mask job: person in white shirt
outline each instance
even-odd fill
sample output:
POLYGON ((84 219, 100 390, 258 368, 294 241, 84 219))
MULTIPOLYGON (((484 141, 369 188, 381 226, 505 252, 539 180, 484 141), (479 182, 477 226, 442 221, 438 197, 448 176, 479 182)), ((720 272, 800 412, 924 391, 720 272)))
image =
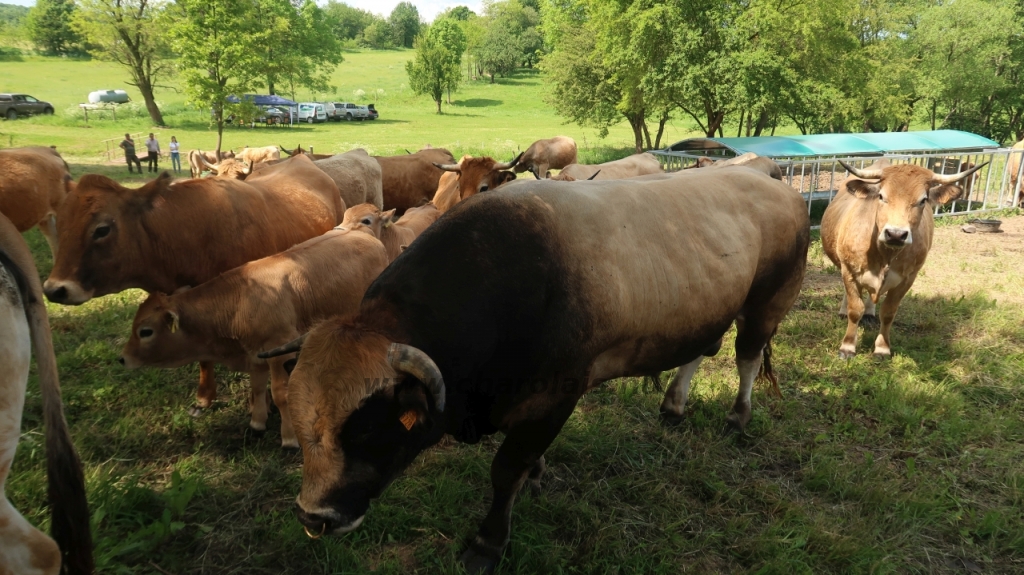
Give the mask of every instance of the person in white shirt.
POLYGON ((158 160, 160 149, 158 141, 155 138, 153 133, 150 133, 146 145, 148 151, 147 172, 154 172, 158 171, 158 160))
POLYGON ((170 141, 169 148, 172 164, 172 168, 175 173, 180 173, 181 168, 179 148, 179 144, 174 136, 172 136, 170 141))

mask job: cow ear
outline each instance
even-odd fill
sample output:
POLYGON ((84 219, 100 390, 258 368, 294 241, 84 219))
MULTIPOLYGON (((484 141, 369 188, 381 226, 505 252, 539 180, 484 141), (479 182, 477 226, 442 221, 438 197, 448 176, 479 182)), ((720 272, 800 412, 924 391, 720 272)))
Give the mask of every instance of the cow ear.
POLYGON ((852 179, 846 182, 846 191, 860 199, 866 199, 875 197, 879 194, 880 188, 880 184, 857 179, 852 179))
POLYGON ((382 223, 382 227, 387 227, 393 224, 393 218, 397 209, 393 209, 385 212, 382 212, 380 217, 382 223))
POLYGON ((172 334, 177 332, 180 326, 179 321, 179 316, 176 312, 168 310, 165 314, 164 320, 169 330, 172 334))
POLYGON ((71 194, 77 189, 77 185, 73 179, 69 175, 65 177, 65 188, 66 194, 71 194))
POLYGON ((407 431, 411 431, 418 426, 426 422, 428 411, 427 389, 420 383, 408 377, 404 382, 399 385, 395 392, 395 398, 397 405, 396 416, 401 424, 407 431))
POLYGON ((173 177, 165 170, 155 179, 147 183, 136 191, 138 196, 151 201, 157 196, 168 189, 173 177))
POLYGON ((958 199, 964 191, 958 184, 940 184, 930 188, 928 194, 928 198, 931 203, 940 205, 958 199))

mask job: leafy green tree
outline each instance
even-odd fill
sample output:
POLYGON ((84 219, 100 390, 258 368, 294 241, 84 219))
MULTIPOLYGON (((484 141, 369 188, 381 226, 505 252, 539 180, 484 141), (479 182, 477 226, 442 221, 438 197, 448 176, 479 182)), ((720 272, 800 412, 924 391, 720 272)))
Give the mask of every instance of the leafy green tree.
POLYGON ((395 45, 408 48, 413 46, 413 44, 420 32, 420 17, 417 7, 410 2, 404 1, 398 4, 393 10, 388 18, 388 22, 391 26, 393 31, 395 45))
POLYGON ((341 40, 352 40, 361 36, 366 28, 375 20, 374 15, 367 11, 356 8, 335 0, 329 0, 323 11, 325 17, 335 36, 341 40))
POLYGON ((428 33, 418 37, 415 43, 415 58, 406 63, 406 69, 412 90, 417 94, 429 95, 435 102, 438 114, 442 113, 441 104, 445 89, 458 80, 452 79, 461 75, 460 67, 454 60, 452 53, 436 38, 428 33))
POLYGON ((71 52, 79 40, 78 36, 72 28, 71 23, 75 8, 74 0, 38 0, 36 4, 29 12, 26 20, 26 24, 30 39, 45 51, 52 54, 65 55, 71 52))
POLYGON ((476 14, 467 7, 462 5, 446 9, 434 20, 445 19, 452 19, 463 22, 468 20, 476 14))
POLYGON ((163 5, 149 0, 79 0, 79 8, 73 22, 75 31, 87 41, 88 50, 95 56, 116 62, 127 70, 132 80, 127 83, 138 88, 143 98, 151 119, 156 126, 164 125, 163 117, 155 100, 154 90, 159 80, 173 73, 172 55, 166 31, 167 22, 163 5))
POLYGON ((227 100, 232 95, 241 95, 254 89, 264 76, 265 46, 272 32, 262 26, 257 16, 257 8, 253 0, 178 0, 170 33, 173 47, 179 55, 179 71, 188 103, 203 109, 211 109, 218 133, 217 152, 221 150, 224 122, 234 107, 227 100))
POLYGON ((431 26, 427 33, 436 43, 444 47, 448 52, 449 58, 445 89, 447 96, 447 102, 451 105, 451 92, 457 90, 462 78, 461 71, 461 65, 462 57, 466 49, 467 40, 460 24, 457 20, 445 18, 438 18, 431 26))
POLYGON ((393 30, 389 23, 382 19, 376 19, 363 30, 362 38, 360 43, 365 46, 375 49, 389 49, 395 47, 393 30))
POLYGON ((493 22, 488 27, 476 55, 483 70, 490 78, 490 83, 494 83, 495 75, 507 76, 514 72, 521 61, 522 51, 519 37, 514 29, 493 22))
POLYGON ((264 29, 266 39, 262 47, 265 58, 263 69, 269 93, 275 94, 279 83, 287 83, 293 97, 296 86, 305 87, 315 92, 324 92, 330 90, 329 79, 338 62, 342 61, 339 43, 321 9, 311 0, 306 0, 296 8, 289 0, 257 0, 255 14, 258 25, 264 29))

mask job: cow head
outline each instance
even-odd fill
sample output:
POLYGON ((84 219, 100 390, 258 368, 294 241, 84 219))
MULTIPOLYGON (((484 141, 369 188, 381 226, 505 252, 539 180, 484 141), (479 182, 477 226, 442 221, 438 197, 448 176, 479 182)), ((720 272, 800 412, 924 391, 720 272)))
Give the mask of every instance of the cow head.
MULTIPOLYGON (((393 342, 376 330, 366 329, 349 320, 335 319, 322 323, 311 331, 301 346, 301 352, 289 380, 289 407, 303 456, 303 475, 301 491, 297 499, 297 516, 309 536, 315 538, 326 533, 340 534, 353 530, 360 525, 371 501, 424 449, 439 439, 442 432, 441 420, 445 406, 445 386, 438 366, 423 352, 413 347, 393 342)), ((297 346, 289 345, 259 356, 264 357, 294 352, 297 346)))
POLYGON ((515 167, 522 156, 522 153, 508 163, 500 163, 489 157, 464 157, 459 164, 445 164, 433 163, 438 169, 459 173, 459 181, 460 197, 464 200, 473 195, 495 189, 501 185, 516 178, 515 173, 508 170, 515 167))
POLYGON ((281 152, 288 156, 298 155, 306 153, 306 150, 299 146, 293 150, 289 151, 285 146, 279 146, 281 152))
POLYGON ((216 177, 230 179, 245 180, 252 172, 253 166, 252 162, 244 163, 233 158, 223 159, 216 164, 212 164, 207 161, 204 154, 200 153, 199 157, 204 166, 216 177))
POLYGON ((130 370, 145 366, 168 368, 174 368, 189 364, 202 354, 206 347, 189 335, 182 327, 181 313, 173 298, 162 293, 154 292, 140 306, 133 321, 131 335, 122 352, 119 362, 130 370))
POLYGON ((360 204, 346 210, 342 222, 334 229, 364 231, 379 239, 382 229, 392 225, 395 209, 383 212, 372 204, 360 204))
POLYGON ((880 160, 868 168, 856 169, 841 161, 841 165, 855 176, 847 179, 843 184, 847 192, 860 199, 877 202, 875 223, 878 233, 877 242, 890 248, 899 249, 914 243, 913 230, 917 228, 924 215, 925 210, 931 210, 933 206, 957 199, 964 192, 957 183, 982 168, 985 164, 956 174, 939 175, 923 167, 910 164, 890 165, 886 160, 880 160))
POLYGON ((138 236, 146 232, 129 227, 138 220, 138 215, 153 209, 155 199, 169 188, 173 178, 168 172, 163 173, 137 190, 126 188, 106 176, 91 174, 83 176, 77 184, 69 181, 67 196, 57 212, 57 229, 59 250, 49 277, 44 284, 44 291, 48 299, 56 303, 78 305, 92 298, 119 291, 123 286, 111 284, 111 278, 121 278, 121 267, 136 262, 142 257, 139 251, 138 236))

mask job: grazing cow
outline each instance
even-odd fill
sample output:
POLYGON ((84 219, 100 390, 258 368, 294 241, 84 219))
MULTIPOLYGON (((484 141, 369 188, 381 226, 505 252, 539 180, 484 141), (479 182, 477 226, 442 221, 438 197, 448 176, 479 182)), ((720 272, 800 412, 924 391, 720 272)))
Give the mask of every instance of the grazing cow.
POLYGON ((347 209, 342 223, 337 229, 361 231, 372 235, 383 243, 389 260, 392 261, 421 234, 443 214, 431 203, 410 209, 396 221, 392 221, 394 210, 383 212, 371 204, 363 204, 347 209))
POLYGON ((433 164, 438 168, 445 171, 458 173, 457 185, 459 192, 460 200, 464 201, 473 195, 495 189, 508 182, 516 179, 515 173, 509 170, 515 167, 523 154, 521 153, 508 163, 500 163, 490 157, 476 157, 464 156, 460 163, 442 164, 433 164))
POLYGON ((216 164, 223 159, 231 159, 236 156, 232 149, 226 152, 221 152, 221 157, 217 158, 216 152, 204 152, 200 150, 190 150, 188 157, 190 168, 190 174, 192 178, 198 178, 202 173, 206 164, 216 164))
POLYGON ((840 358, 849 358, 856 354, 856 336, 859 322, 875 322, 875 305, 885 296, 881 306, 880 331, 874 346, 875 357, 891 356, 890 328, 900 303, 913 284, 930 250, 934 225, 932 212, 935 205, 947 203, 960 197, 962 189, 956 184, 981 168, 985 164, 957 174, 939 175, 923 167, 909 164, 893 165, 883 159, 864 169, 857 169, 840 162, 852 175, 841 183, 839 192, 824 213, 821 226, 822 246, 827 256, 841 271, 845 292, 839 314, 848 318, 848 326, 839 351, 840 358), (866 291, 871 303, 866 309, 862 297, 866 291))
POLYGON ((264 146, 266 147, 253 148, 245 147, 236 155, 236 159, 244 163, 255 164, 280 159, 280 149, 276 146, 264 146))
POLYGON ((285 357, 275 357, 268 362, 255 357, 258 351, 286 343, 310 328, 316 320, 356 311, 366 289, 388 264, 383 244, 368 234, 335 230, 306 241, 278 254, 244 264, 194 288, 172 295, 153 293, 140 307, 134 319, 130 338, 119 361, 128 368, 147 366, 174 368, 197 361, 227 363, 234 369, 249 371, 252 388, 250 426, 257 431, 265 431, 267 418, 266 385, 269 375, 273 400, 280 410, 282 447, 299 448, 289 417, 285 357))
POLYGON ((329 158, 333 156, 333 154, 315 154, 308 150, 304 149, 299 145, 298 147, 290 151, 283 146, 280 146, 280 151, 287 156, 302 155, 307 155, 311 160, 317 160, 329 158))
POLYGON ((371 157, 362 149, 355 149, 344 153, 331 156, 327 158, 316 160, 314 164, 332 178, 340 190, 342 199, 347 207, 368 203, 372 204, 379 209, 383 208, 382 176, 381 165, 371 157))
POLYGON ((436 190, 443 171, 434 165, 438 163, 454 163, 454 158, 448 150, 440 148, 425 148, 415 153, 389 157, 373 156, 380 165, 382 176, 382 189, 383 201, 382 209, 387 210, 395 209, 399 217, 409 208, 418 206, 430 201, 436 190))
POLYGON ((732 166, 742 166, 759 171, 777 180, 782 181, 782 171, 778 164, 770 158, 758 156, 753 153, 749 152, 726 160, 714 161, 707 158, 700 158, 696 164, 686 169, 699 168, 705 168, 720 169, 732 166))
POLYGON ((0 213, 10 219, 19 232, 24 232, 37 225, 48 243, 52 254, 56 259, 58 244, 56 222, 56 214, 67 193, 67 185, 71 178, 68 166, 55 150, 47 147, 29 147, 0 150, 0 213))
MULTIPOLYGON (((213 177, 228 179, 244 180, 253 173, 254 167, 252 163, 248 163, 235 159, 225 159, 216 164, 211 164, 206 161, 204 157, 200 156, 200 161, 213 177)), ((261 163, 260 166, 265 166, 267 163, 261 163)), ((282 162, 279 161, 274 164, 282 162)))
POLYGON ((515 173, 521 173, 530 170, 538 180, 551 169, 561 169, 577 162, 577 146, 573 138, 562 136, 535 141, 522 155, 520 161, 515 167, 515 173))
MULTIPOLYGON (((333 181, 304 156, 298 156, 242 181, 225 179, 192 179, 173 183, 167 172, 137 190, 125 188, 103 175, 86 175, 73 187, 58 212, 58 233, 62 245, 44 289, 49 300, 75 306, 96 297, 132 288, 170 293, 184 286, 195 286, 243 263, 282 251, 309 238, 320 235, 339 224, 345 210, 333 181)), ((217 395, 212 363, 203 363, 197 401, 200 407, 208 407, 217 395)))
POLYGON ((572 164, 563 169, 561 173, 579 180, 584 180, 594 176, 596 171, 602 172, 594 179, 599 180, 613 180, 645 175, 662 173, 663 171, 656 157, 649 153, 641 153, 632 155, 622 159, 595 165, 572 164))
MULTIPOLYGON (((1008 159, 1007 168, 1009 172, 1011 194, 1018 190, 1017 186, 1021 181, 1021 173, 1022 157, 1024 157, 1024 138, 1022 140, 1013 145, 1011 149, 1012 151, 1008 159)), ((1024 207, 1024 184, 1021 184, 1020 190, 1017 192, 1017 196, 1014 200, 1014 205, 1024 207)))
POLYGON ((90 519, 81 464, 72 442, 63 412, 57 366, 38 273, 27 245, 11 221, 0 214, 0 508, 0 573, 22 575, 93 574, 93 564, 90 519), (45 447, 52 539, 31 525, 6 499, 5 488, 21 433, 21 422, 33 347, 35 352, 42 403, 45 437, 45 447))
MULTIPOLYGON (((392 263, 368 289, 357 315, 320 323, 301 341, 265 353, 266 358, 302 349, 289 383, 289 405, 304 461, 298 518, 311 537, 354 530, 362 522, 371 502, 421 452, 448 434, 468 443, 502 430, 505 438, 491 465, 493 495, 490 510, 462 559, 470 572, 492 571, 509 539, 511 507, 526 479, 538 480, 544 468, 543 454, 571 414, 583 393, 609 379, 698 364, 735 321, 740 391, 728 421, 741 430, 751 417, 750 393, 762 363, 762 351, 799 294, 811 234, 805 203, 791 188, 752 170, 736 168, 684 178, 665 176, 649 180, 576 183, 522 181, 497 194, 483 194, 458 205, 438 221, 392 263)), ((689 381, 676 381, 665 398, 674 407, 689 381)))

